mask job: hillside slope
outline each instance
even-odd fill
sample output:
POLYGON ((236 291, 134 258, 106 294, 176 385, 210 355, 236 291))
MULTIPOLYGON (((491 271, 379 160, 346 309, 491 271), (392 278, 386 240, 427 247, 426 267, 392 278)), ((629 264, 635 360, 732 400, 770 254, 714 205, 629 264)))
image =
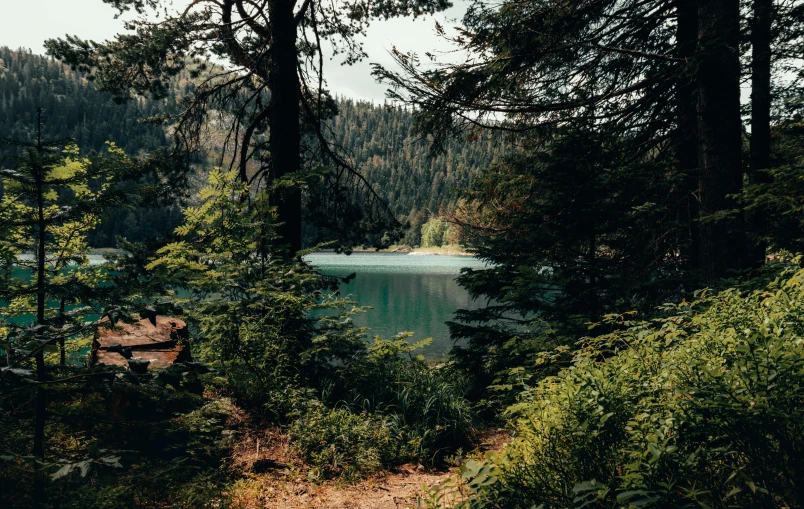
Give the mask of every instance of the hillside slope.
MULTIPOLYGON (((430 157, 428 142, 411 137, 413 115, 401 108, 342 98, 337 101, 340 114, 330 122, 333 142, 339 145, 401 220, 410 222, 412 226, 404 241, 412 245, 420 244, 420 226, 431 215, 442 209, 454 209, 457 199, 452 190, 467 186, 473 175, 503 155, 504 146, 498 139, 484 138, 471 142, 461 139, 450 141, 443 153, 430 157)), ((141 122, 144 118, 174 109, 191 84, 183 79, 174 85, 171 95, 163 100, 155 101, 142 98, 119 104, 113 102, 110 94, 97 91, 86 77, 57 61, 27 52, 0 47, 0 138, 30 139, 34 129, 36 107, 43 107, 44 136, 51 139, 74 138, 84 151, 102 151, 106 141, 113 141, 131 154, 143 154, 169 145, 170 141, 161 127, 141 122)), ((116 211, 102 225, 91 240, 94 247, 111 247, 117 234, 134 241, 171 231, 180 219, 178 206, 116 211)))

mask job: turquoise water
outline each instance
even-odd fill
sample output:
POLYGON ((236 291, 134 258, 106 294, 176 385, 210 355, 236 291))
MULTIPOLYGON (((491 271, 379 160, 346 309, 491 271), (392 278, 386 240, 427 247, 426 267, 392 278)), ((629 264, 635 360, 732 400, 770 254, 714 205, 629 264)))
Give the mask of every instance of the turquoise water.
POLYGON ((355 317, 355 324, 372 328, 372 333, 388 338, 403 330, 416 333, 410 340, 417 340, 432 336, 433 342, 421 351, 428 359, 435 360, 445 357, 452 345, 445 322, 452 319, 456 309, 475 309, 483 303, 472 300, 466 291, 453 281, 463 267, 484 268, 484 263, 472 257, 436 255, 414 255, 394 253, 355 253, 348 255, 329 253, 315 253, 305 258, 324 274, 345 276, 353 272, 358 276, 348 284, 342 284, 340 290, 342 295, 349 295, 361 305, 372 306, 371 310, 355 317))
MULTIPOLYGON (((371 328, 371 334, 389 338, 402 331, 414 332, 411 341, 432 337, 434 341, 420 351, 430 360, 438 360, 444 358, 452 346, 446 321, 451 320, 456 309, 475 309, 482 304, 471 299, 467 292, 454 281, 463 267, 484 268, 484 263, 472 257, 437 255, 413 255, 398 253, 355 253, 348 255, 329 253, 314 253, 305 258, 324 274, 345 276, 353 272, 357 275, 349 284, 341 284, 340 291, 343 296, 348 296, 363 306, 371 306, 371 310, 357 315, 354 320, 357 325, 371 328)), ((99 255, 90 255, 90 265, 104 263, 104 258, 99 255)))

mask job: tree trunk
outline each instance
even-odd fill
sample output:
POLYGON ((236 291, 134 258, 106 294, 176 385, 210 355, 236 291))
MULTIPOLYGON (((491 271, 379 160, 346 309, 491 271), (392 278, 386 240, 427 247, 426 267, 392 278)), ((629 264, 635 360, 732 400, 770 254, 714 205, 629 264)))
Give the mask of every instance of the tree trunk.
MULTIPOLYGON (((66 366, 66 360, 65 341, 64 337, 60 337, 58 341, 59 345, 60 361, 60 366, 66 366)), ((59 313, 59 317, 63 317, 65 310, 65 300, 63 297, 60 301, 59 313)))
POLYGON ((740 193, 742 185, 741 150, 739 36, 739 0, 697 0, 698 23, 697 74, 698 101, 697 105, 698 119, 699 216, 703 222, 700 227, 699 261, 703 284, 710 284, 727 275, 729 270, 743 268, 747 249, 742 213, 732 213, 738 209, 736 201, 728 196, 740 193), (729 217, 712 217, 719 214, 729 214, 729 217))
MULTIPOLYGON (((271 93, 270 105, 271 109, 270 125, 271 175, 273 180, 279 179, 300 169, 300 135, 299 120, 300 84, 297 69, 298 60, 296 43, 297 29, 294 19, 294 0, 272 0, 269 9, 272 30, 271 65, 270 69, 271 93)), ((292 254, 301 249, 301 190, 293 190, 280 190, 274 201, 278 209, 278 219, 282 224, 278 230, 284 244, 289 245, 292 254)))
MULTIPOLYGON (((36 174, 38 227, 37 266, 36 280, 37 284, 37 323, 41 325, 45 324, 46 286, 46 273, 45 269, 46 255, 46 223, 44 215, 44 190, 45 170, 37 160, 36 174)), ((41 471, 44 461, 44 438, 46 415, 46 392, 42 385, 36 388, 35 399, 35 412, 33 455, 35 459, 34 486, 34 507, 40 507, 44 502, 44 489, 45 479, 41 471)), ((44 382, 47 376, 44 358, 44 353, 40 348, 35 355, 37 381, 44 382)), ((40 158, 43 152, 41 141, 41 109, 37 109, 38 123, 37 151, 40 158)))
POLYGON ((600 319, 599 312, 599 295, 600 289, 598 285, 599 280, 597 272, 596 256, 597 246, 596 229, 593 221, 590 221, 591 230, 589 236, 589 244, 587 257, 589 274, 589 283, 587 299, 588 313, 588 318, 590 322, 595 322, 600 319))
POLYGON ((679 172, 684 177, 680 185, 678 219, 679 226, 686 228, 679 237, 680 253, 686 267, 693 270, 698 268, 699 237, 697 188, 699 178, 698 174, 697 119, 696 105, 697 87, 690 63, 695 54, 697 38, 697 13, 695 0, 679 0, 677 11, 677 55, 688 62, 679 72, 676 83, 677 130, 675 137, 675 149, 679 172))
MULTIPOLYGON (((773 0, 754 0, 754 11, 751 29, 752 61, 751 69, 752 83, 751 105, 750 178, 752 184, 768 183, 770 179, 769 174, 759 171, 771 167, 771 135, 770 131, 771 113, 771 57, 773 0)), ((764 211, 758 209, 749 218, 751 231, 760 239, 751 251, 750 263, 754 266, 761 266, 765 262, 767 242, 762 240, 766 235, 767 217, 764 211)))

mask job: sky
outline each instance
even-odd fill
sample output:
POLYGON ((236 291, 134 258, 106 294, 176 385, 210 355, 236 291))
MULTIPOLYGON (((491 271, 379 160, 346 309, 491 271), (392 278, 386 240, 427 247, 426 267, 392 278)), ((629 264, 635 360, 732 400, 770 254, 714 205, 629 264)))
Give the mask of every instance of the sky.
MULTIPOLYGON (((12 48, 28 48, 37 53, 44 53, 43 43, 46 39, 60 37, 69 34, 96 41, 106 40, 123 31, 123 20, 114 18, 116 11, 100 0, 0 0, 0 46, 8 46, 12 48)), ((385 96, 385 86, 376 83, 370 75, 370 63, 375 62, 392 68, 394 64, 389 52, 394 45, 401 51, 412 51, 422 55, 426 51, 435 52, 447 50, 448 46, 435 35, 435 20, 447 27, 454 26, 463 15, 468 4, 465 0, 453 0, 455 7, 434 16, 422 17, 416 20, 409 18, 375 22, 369 27, 363 45, 369 57, 360 63, 346 67, 336 60, 325 61, 325 74, 330 90, 335 94, 352 98, 382 102, 385 96)))

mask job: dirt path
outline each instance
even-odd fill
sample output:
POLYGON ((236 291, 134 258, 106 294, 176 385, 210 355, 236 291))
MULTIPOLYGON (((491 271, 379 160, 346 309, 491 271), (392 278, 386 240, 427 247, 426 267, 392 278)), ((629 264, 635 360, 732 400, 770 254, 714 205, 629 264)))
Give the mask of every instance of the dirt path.
POLYGON ((450 472, 425 473, 421 472, 401 472, 389 474, 353 485, 341 486, 331 483, 316 485, 304 482, 288 482, 274 476, 257 475, 240 482, 231 494, 232 506, 241 509, 273 508, 303 509, 399 509, 415 506, 418 496, 422 493, 425 486, 431 486, 439 483, 449 476, 450 472))
MULTIPOLYGON (((234 509, 398 509, 415 507, 418 497, 423 494, 425 489, 438 484, 455 474, 456 469, 444 471, 425 471, 421 466, 405 465, 394 471, 355 484, 345 485, 334 482, 318 484, 307 482, 301 472, 288 467, 287 448, 283 436, 269 433, 262 438, 263 447, 257 452, 256 439, 249 440, 238 455, 244 461, 238 466, 247 473, 235 484, 229 494, 234 509)), ((490 430, 480 437, 478 448, 467 456, 480 456, 488 450, 500 450, 509 435, 503 430, 490 430)))

